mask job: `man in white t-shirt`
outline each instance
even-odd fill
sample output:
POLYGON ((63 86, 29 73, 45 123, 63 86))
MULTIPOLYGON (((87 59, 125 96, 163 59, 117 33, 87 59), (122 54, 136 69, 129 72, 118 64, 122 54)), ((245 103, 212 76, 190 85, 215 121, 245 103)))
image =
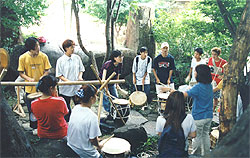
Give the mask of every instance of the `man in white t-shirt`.
POLYGON ((187 82, 189 82, 189 81, 191 77, 191 81, 190 82, 194 82, 192 83, 196 82, 195 75, 194 76, 195 67, 198 65, 202 64, 206 64, 206 61, 203 59, 201 57, 203 53, 203 49, 201 48, 196 48, 194 54, 194 56, 191 63, 191 67, 188 75, 185 80, 187 82), (191 75, 192 73, 192 77, 191 75))
POLYGON ((133 78, 133 83, 139 91, 143 91, 146 93, 147 97, 147 100, 149 104, 151 100, 150 93, 150 78, 149 73, 151 73, 152 61, 152 60, 148 55, 147 49, 146 47, 142 47, 141 49, 140 47, 140 55, 137 55, 134 59, 132 68, 133 78))

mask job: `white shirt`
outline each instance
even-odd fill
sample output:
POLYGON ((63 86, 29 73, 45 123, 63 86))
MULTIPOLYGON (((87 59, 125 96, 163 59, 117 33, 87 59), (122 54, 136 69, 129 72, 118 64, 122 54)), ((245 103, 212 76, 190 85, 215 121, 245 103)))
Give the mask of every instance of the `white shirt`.
MULTIPOLYGON (((78 55, 74 54, 71 55, 71 57, 68 56, 64 54, 64 55, 60 57, 57 61, 56 66, 56 77, 64 76, 66 78, 71 81, 77 81, 80 72, 84 72, 85 70, 85 69, 82 63, 81 59, 78 55)), ((68 96, 70 97, 75 95, 75 92, 82 86, 80 85, 66 85, 62 86, 59 86, 59 93, 63 95, 68 96)), ((62 82, 62 80, 59 80, 59 82, 62 82)))
MULTIPOLYGON (((188 138, 189 133, 195 132, 196 130, 196 126, 193 118, 191 114, 187 114, 186 118, 183 121, 181 125, 183 129, 185 138, 186 140, 186 146, 185 150, 187 151, 188 147, 188 141, 187 136, 188 138)), ((166 121, 166 119, 162 116, 158 116, 156 123, 156 133, 158 134, 160 131, 162 134, 166 121)))
POLYGON ((196 66, 202 64, 206 64, 206 61, 203 59, 201 59, 198 63, 197 60, 194 58, 192 58, 191 65, 192 71, 192 75, 191 82, 196 82, 195 75, 194 74, 196 66))
POLYGON ((101 136, 101 132, 98 124, 98 120, 97 116, 90 108, 84 107, 78 104, 73 108, 68 125, 67 141, 67 145, 69 146, 81 157, 96 158, 100 156, 100 155, 96 149, 94 148, 89 139, 93 139, 98 136, 101 136))
POLYGON ((140 55, 136 56, 133 61, 132 72, 137 74, 135 74, 136 76, 136 85, 142 85, 142 80, 145 74, 145 72, 147 72, 147 76, 146 76, 144 84, 150 84, 150 78, 149 73, 151 73, 152 61, 152 59, 148 56, 143 60, 142 60, 140 55), (137 65, 136 60, 137 57, 139 58, 138 63, 137 65), (150 58, 150 62, 148 64, 148 59, 146 58, 150 58), (137 72, 136 70, 137 68, 137 72))

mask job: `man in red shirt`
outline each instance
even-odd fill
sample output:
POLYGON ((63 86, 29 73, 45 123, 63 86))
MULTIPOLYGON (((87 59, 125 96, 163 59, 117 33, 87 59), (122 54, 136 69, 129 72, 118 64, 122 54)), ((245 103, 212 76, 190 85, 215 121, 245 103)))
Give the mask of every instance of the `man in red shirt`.
MULTIPOLYGON (((217 86, 222 79, 224 75, 223 73, 224 73, 223 65, 227 63, 228 62, 220 57, 219 57, 221 53, 221 49, 217 47, 215 47, 211 49, 211 56, 213 56, 209 58, 208 65, 210 67, 211 71, 212 79, 213 79, 212 83, 214 88, 217 86)), ((220 91, 216 91, 218 92, 214 92, 214 101, 213 108, 214 112, 218 104, 218 98, 220 98, 220 91)))

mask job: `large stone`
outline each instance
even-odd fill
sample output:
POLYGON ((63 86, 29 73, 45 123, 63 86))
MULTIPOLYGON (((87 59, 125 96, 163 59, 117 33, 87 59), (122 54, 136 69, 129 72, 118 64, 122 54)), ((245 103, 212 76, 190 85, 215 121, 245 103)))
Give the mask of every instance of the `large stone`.
POLYGON ((148 49, 149 56, 154 57, 155 51, 155 41, 153 36, 152 27, 152 21, 154 17, 154 9, 152 9, 152 6, 148 6, 147 4, 139 4, 136 12, 134 11, 129 13, 129 17, 131 17, 128 21, 127 26, 126 37, 125 46, 128 48, 132 49, 136 54, 142 46, 146 46, 148 49))

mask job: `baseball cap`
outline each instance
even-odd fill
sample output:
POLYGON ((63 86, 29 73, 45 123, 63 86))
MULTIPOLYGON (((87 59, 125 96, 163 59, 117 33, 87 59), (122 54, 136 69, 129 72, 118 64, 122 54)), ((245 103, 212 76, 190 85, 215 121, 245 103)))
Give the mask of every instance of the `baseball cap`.
POLYGON ((161 45, 161 48, 168 47, 169 49, 169 44, 167 42, 163 42, 161 45))

